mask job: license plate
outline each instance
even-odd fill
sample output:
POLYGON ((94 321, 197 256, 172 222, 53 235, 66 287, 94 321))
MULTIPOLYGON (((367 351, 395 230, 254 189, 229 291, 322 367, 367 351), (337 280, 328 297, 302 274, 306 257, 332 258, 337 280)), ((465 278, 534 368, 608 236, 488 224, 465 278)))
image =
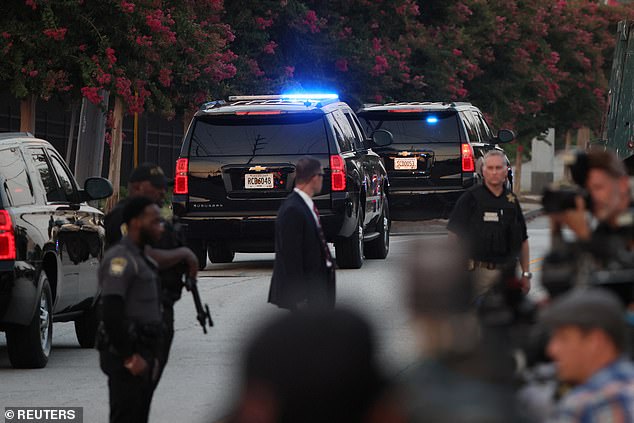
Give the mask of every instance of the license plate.
POLYGON ((417 168, 417 158, 394 158, 394 169, 397 170, 416 170, 417 168))
POLYGON ((245 189, 261 189, 274 188, 273 176, 272 172, 268 174, 245 174, 245 189))

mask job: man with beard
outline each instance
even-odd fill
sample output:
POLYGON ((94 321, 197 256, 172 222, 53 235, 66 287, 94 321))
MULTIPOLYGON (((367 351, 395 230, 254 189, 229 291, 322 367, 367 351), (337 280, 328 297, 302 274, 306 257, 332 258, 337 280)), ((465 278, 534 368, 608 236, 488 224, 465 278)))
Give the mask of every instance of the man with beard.
MULTIPOLYGON (((161 285, 162 316, 165 327, 164 337, 159 356, 160 366, 158 382, 167 362, 174 335, 174 303, 180 299, 183 285, 182 281, 184 272, 191 278, 196 278, 199 263, 194 253, 187 247, 174 222, 162 219, 164 230, 159 240, 146 248, 146 252, 157 264, 160 271, 159 277, 161 285)), ((128 181, 128 197, 117 204, 105 217, 106 241, 106 248, 109 248, 120 240, 127 230, 122 218, 123 210, 132 199, 142 196, 150 199, 160 207, 164 202, 168 181, 163 171, 158 165, 151 163, 143 163, 133 170, 128 181)))
POLYGON ((100 367, 108 377, 110 405, 110 422, 142 423, 147 421, 153 392, 159 369, 158 354, 163 333, 159 287, 156 264, 145 252, 145 246, 159 239, 163 231, 159 207, 150 199, 143 197, 135 197, 128 202, 122 212, 122 218, 127 227, 127 234, 114 246, 107 251, 100 265, 98 274, 101 291, 100 305, 101 313, 97 346, 100 352, 100 367))

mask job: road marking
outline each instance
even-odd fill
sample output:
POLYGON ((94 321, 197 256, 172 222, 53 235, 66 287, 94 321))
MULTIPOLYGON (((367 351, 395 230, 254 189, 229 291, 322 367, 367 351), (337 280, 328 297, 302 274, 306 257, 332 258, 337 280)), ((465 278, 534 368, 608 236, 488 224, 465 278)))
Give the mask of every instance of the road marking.
POLYGON ((529 264, 531 264, 539 262, 544 260, 544 258, 542 257, 538 258, 537 258, 530 261, 529 264))

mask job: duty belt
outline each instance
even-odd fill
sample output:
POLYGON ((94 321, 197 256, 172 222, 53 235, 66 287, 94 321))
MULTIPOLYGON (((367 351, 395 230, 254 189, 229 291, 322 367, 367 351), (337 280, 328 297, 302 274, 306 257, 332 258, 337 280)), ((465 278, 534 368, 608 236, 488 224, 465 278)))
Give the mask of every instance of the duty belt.
POLYGON ((469 260, 468 263, 468 270, 471 271, 476 269, 477 268, 485 268, 490 270, 494 270, 499 266, 497 263, 480 261, 474 260, 469 260))

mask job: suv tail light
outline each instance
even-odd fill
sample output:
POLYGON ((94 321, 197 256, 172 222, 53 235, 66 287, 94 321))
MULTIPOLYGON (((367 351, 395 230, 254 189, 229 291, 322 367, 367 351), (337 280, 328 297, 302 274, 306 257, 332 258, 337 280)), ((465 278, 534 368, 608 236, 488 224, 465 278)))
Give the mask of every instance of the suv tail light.
POLYGON ((331 191, 344 191, 346 188, 346 167, 344 159, 339 155, 330 155, 331 181, 331 191))
POLYGON ((462 172, 474 172, 475 170, 474 152, 470 144, 466 143, 461 144, 462 172))
POLYGON ((15 236, 13 230, 11 217, 7 210, 0 210, 0 260, 16 260, 15 236))
POLYGON ((174 194, 188 194, 188 158, 179 158, 176 163, 176 168, 174 186, 174 194))

